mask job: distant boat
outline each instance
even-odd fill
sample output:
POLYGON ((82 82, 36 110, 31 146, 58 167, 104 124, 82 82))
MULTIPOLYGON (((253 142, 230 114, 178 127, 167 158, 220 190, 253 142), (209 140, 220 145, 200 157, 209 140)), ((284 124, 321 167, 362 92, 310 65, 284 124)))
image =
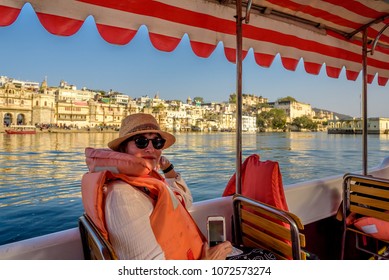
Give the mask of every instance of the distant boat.
POLYGON ((35 126, 27 125, 12 125, 5 129, 5 132, 8 134, 36 134, 36 128, 35 126))

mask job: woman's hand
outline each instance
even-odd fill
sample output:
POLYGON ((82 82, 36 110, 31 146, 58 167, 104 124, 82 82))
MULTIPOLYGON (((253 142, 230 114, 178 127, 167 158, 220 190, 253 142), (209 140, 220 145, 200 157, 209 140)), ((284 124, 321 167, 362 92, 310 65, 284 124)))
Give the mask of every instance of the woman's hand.
POLYGON ((224 242, 212 247, 209 247, 208 243, 206 241, 203 245, 202 256, 201 260, 225 260, 228 255, 228 254, 232 252, 232 244, 228 241, 224 242))
POLYGON ((164 170, 169 167, 171 163, 170 162, 165 156, 161 156, 159 161, 159 165, 161 170, 164 170))
MULTIPOLYGON (((165 156, 161 156, 159 162, 159 166, 162 171, 167 169, 171 164, 171 163, 165 156)), ((178 175, 177 174, 174 169, 170 169, 168 172, 164 173, 165 178, 174 178, 178 175)))

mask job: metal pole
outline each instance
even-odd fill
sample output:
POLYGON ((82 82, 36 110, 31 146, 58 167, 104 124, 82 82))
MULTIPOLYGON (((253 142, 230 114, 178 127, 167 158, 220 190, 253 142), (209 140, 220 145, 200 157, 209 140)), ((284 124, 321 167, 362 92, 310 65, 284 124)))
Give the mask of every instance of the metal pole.
POLYGON ((362 80, 363 85, 362 96, 362 107, 363 129, 363 159, 362 157, 363 163, 363 175, 367 175, 368 164, 367 163, 367 137, 368 133, 367 122, 367 52, 368 54, 367 45, 367 31, 366 28, 363 32, 363 36, 362 57, 362 75, 363 73, 362 80))
POLYGON ((241 176, 242 154, 242 20, 243 22, 242 13, 242 1, 238 0, 236 3, 236 13, 237 11, 236 20, 236 81, 237 85, 236 92, 236 152, 236 193, 241 194, 241 176))

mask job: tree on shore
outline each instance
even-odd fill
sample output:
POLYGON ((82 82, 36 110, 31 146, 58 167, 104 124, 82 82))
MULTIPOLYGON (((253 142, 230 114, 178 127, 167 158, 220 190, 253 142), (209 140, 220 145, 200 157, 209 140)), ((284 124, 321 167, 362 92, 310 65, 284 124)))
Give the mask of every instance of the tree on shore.
POLYGON ((199 103, 202 104, 204 103, 204 101, 203 97, 194 97, 193 100, 195 103, 199 103))
POLYGON ((298 102, 294 97, 288 96, 287 97, 281 98, 280 98, 276 101, 281 102, 287 102, 285 101, 294 102, 298 102))
POLYGON ((157 105, 158 106, 153 107, 153 113, 160 113, 164 111, 165 111, 165 106, 161 103, 157 105))
POLYGON ((285 112, 281 109, 272 109, 269 111, 264 111, 257 115, 257 125, 260 129, 261 128, 284 129, 286 125, 286 121, 287 117, 285 112))
POLYGON ((318 126, 319 125, 307 116, 303 115, 305 116, 297 117, 293 120, 291 124, 301 129, 308 129, 313 130, 317 129, 318 126))
POLYGON ((232 93, 234 94, 230 94, 229 99, 229 103, 234 103, 235 105, 236 101, 236 93, 232 93))

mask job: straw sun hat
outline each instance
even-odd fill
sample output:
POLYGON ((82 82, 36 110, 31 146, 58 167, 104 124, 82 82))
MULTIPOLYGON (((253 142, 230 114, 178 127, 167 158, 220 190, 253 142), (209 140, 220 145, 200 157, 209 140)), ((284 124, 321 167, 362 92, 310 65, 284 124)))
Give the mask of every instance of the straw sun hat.
POLYGON ((161 131, 160 127, 156 120, 152 115, 148 114, 141 113, 137 113, 128 116, 122 120, 121 126, 119 132, 119 137, 113 140, 108 143, 108 147, 113 150, 118 151, 121 143, 127 139, 133 136, 138 134, 153 133, 158 133, 162 138, 166 140, 163 150, 169 147, 175 143, 175 136, 167 132, 161 131))

